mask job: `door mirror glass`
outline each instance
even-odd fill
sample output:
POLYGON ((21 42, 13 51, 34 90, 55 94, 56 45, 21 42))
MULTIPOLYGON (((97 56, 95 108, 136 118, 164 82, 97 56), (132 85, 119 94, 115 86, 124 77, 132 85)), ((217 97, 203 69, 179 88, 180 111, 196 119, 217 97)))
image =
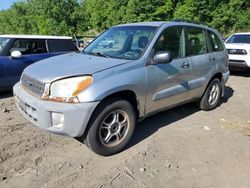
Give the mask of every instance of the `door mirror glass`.
POLYGON ((22 57, 22 53, 19 51, 15 51, 11 52, 11 57, 14 58, 21 58, 22 57))
POLYGON ((169 63, 171 60, 171 53, 169 52, 163 51, 159 51, 161 52, 157 52, 153 59, 154 62, 158 64, 160 64, 169 63))

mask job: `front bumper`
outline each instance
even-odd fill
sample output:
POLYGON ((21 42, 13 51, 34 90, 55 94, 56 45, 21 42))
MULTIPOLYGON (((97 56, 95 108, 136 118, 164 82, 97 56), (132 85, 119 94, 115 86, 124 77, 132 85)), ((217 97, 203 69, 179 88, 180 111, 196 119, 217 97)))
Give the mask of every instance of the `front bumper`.
POLYGON ((248 55, 234 55, 230 54, 229 57, 229 67, 233 69, 233 68, 240 69, 249 69, 250 67, 250 56, 248 55))
POLYGON ((62 103, 56 102, 44 101, 34 96, 29 93, 23 88, 22 88, 20 83, 17 83, 13 89, 14 95, 18 109, 27 119, 37 126, 49 132, 56 134, 68 136, 73 137, 78 137, 82 136, 87 126, 89 120, 94 110, 99 102, 82 103, 76 104, 62 103), (64 120, 63 127, 59 128, 54 127, 52 121, 52 112, 60 113, 64 115, 64 120))

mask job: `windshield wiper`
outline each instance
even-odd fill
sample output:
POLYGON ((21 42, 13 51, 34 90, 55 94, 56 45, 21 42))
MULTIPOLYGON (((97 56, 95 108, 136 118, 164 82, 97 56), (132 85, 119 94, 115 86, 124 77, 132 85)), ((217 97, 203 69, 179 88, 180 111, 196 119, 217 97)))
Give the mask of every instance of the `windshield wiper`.
POLYGON ((112 57, 108 55, 103 53, 97 52, 92 54, 95 55, 108 58, 112 57))
POLYGON ((110 58, 111 56, 105 54, 100 52, 89 52, 83 51, 83 53, 85 53, 89 55, 99 56, 107 58, 110 58))

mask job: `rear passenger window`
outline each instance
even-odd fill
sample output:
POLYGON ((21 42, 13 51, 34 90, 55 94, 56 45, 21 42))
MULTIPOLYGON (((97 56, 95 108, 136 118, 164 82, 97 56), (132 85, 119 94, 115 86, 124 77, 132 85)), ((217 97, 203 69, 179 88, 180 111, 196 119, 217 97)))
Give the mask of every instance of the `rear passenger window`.
POLYGON ((45 42, 44 40, 40 40, 22 39, 17 39, 11 49, 9 53, 9 54, 14 51, 20 51, 23 55, 28 54, 36 54, 45 53, 47 52, 45 42))
POLYGON ((187 49, 186 47, 187 56, 190 56, 203 54, 207 52, 207 50, 205 36, 204 30, 197 28, 188 28, 186 29, 187 37, 187 49))
POLYGON ((212 50, 213 51, 221 51, 223 50, 223 46, 221 42, 216 34, 210 31, 208 31, 209 39, 211 44, 212 50))
POLYGON ((72 40, 64 40, 56 39, 54 40, 48 40, 47 43, 49 48, 49 52, 63 52, 72 51, 76 51, 78 50, 76 46, 74 44, 72 40))
POLYGON ((155 53, 159 52, 160 51, 166 51, 171 52, 172 59, 184 57, 184 31, 182 27, 170 27, 172 28, 167 28, 161 35, 158 40, 155 47, 155 53))

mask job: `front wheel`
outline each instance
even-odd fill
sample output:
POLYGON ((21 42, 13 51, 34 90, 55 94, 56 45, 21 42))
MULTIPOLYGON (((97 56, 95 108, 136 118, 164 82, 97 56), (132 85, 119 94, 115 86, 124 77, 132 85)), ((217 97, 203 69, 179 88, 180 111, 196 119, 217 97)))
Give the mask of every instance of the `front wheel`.
POLYGON ((213 110, 218 104, 222 94, 222 88, 220 80, 216 78, 210 83, 202 97, 200 103, 200 107, 201 109, 206 111, 213 110))
POLYGON ((134 130, 136 119, 135 113, 133 108, 131 104, 127 101, 122 99, 111 99, 106 101, 100 105, 94 113, 91 119, 90 124, 90 128, 87 134, 85 141, 86 144, 91 150, 100 155, 107 156, 120 152, 127 144, 132 136, 134 130))

